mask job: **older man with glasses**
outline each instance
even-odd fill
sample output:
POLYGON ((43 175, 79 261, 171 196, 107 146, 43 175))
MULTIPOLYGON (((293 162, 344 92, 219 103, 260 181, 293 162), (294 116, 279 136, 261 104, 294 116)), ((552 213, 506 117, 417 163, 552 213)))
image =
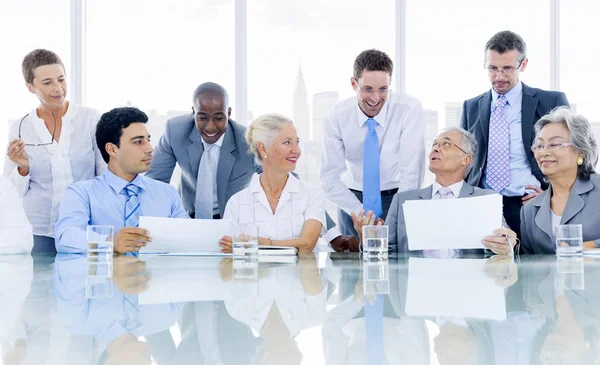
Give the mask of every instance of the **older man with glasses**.
MULTIPOLYGON (((455 127, 447 130, 439 135, 432 144, 429 154, 429 170, 435 174, 435 180, 433 184, 423 189, 418 189, 397 193, 394 197, 386 220, 376 219, 373 213, 361 211, 358 215, 352 214, 354 226, 361 237, 362 225, 385 224, 389 227, 389 241, 390 249, 399 253, 408 253, 408 245, 403 208, 403 202, 410 200, 428 200, 466 198, 491 194, 495 192, 470 185, 463 180, 475 165, 477 152, 477 143, 472 135, 463 129, 455 127)), ((508 228, 498 228, 488 236, 482 239, 482 244, 494 253, 506 255, 511 254, 516 243, 516 233, 508 228)), ((453 257, 463 254, 472 254, 483 250, 450 250, 426 250, 421 253, 427 257, 453 257)))
POLYGON ((526 44, 519 35, 510 31, 503 31, 496 34, 485 44, 485 68, 492 86, 491 90, 464 102, 460 126, 473 134, 480 148, 476 159, 476 163, 465 180, 471 185, 493 190, 503 195, 503 213, 508 224, 520 237, 520 213, 522 205, 546 189, 547 185, 530 149, 534 136, 533 127, 536 121, 556 107, 569 104, 563 92, 547 91, 527 86, 519 80, 520 73, 525 71, 528 61, 526 54, 526 44))

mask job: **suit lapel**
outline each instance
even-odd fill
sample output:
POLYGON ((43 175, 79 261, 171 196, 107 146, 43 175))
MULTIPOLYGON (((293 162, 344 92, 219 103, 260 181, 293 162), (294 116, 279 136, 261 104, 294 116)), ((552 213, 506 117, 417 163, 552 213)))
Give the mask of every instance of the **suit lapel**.
POLYGON ((432 195, 433 185, 431 185, 427 187, 422 189, 419 195, 420 199, 429 200, 433 199, 432 198, 432 195))
POLYGON ((231 123, 228 123, 228 128, 225 133, 224 139, 220 151, 219 163, 217 169, 217 197, 220 211, 224 212, 226 201, 226 193, 229 179, 234 165, 236 161, 236 157, 233 152, 236 151, 236 147, 233 127, 231 123))
POLYGON ((552 194, 551 188, 550 186, 543 198, 540 202, 532 201, 532 205, 533 204, 539 207, 539 208, 535 216, 535 223, 541 230, 547 234, 549 241, 553 236, 553 232, 551 222, 551 214, 550 201, 552 194))
POLYGON ((474 193, 474 187, 469 184, 465 182, 464 182, 460 192, 459 194, 459 198, 463 198, 465 197, 472 196, 474 193))
POLYGON ((480 123, 481 131, 483 135, 485 141, 484 146, 486 146, 486 156, 487 154, 487 147, 489 136, 490 111, 491 107, 491 91, 489 91, 480 99, 478 103, 479 111, 480 123))
POLYGON ((583 180, 577 179, 571 191, 564 211, 561 220, 561 224, 565 224, 583 209, 585 205, 585 203, 583 199, 580 195, 588 192, 593 189, 593 185, 590 180, 585 181, 583 180))
POLYGON ((187 147, 188 156, 190 163, 190 171, 192 171, 193 178, 197 181, 200 160, 204 150, 200 135, 198 131, 194 125, 190 133, 189 138, 191 142, 187 147))
POLYGON ((525 147, 526 151, 532 143, 532 135, 533 127, 536 121, 535 118, 535 113, 539 99, 536 95, 536 91, 524 84, 523 85, 522 108, 521 115, 522 137, 523 143, 525 147))

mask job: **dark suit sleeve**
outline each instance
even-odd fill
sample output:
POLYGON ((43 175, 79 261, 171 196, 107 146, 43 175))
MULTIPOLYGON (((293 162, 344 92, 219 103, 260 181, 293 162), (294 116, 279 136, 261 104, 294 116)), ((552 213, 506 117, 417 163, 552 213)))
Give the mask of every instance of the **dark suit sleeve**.
POLYGON ((461 116, 460 127, 463 129, 468 131, 467 112, 466 105, 467 107, 467 102, 466 100, 463 104, 461 116))
POLYGON ((398 236, 397 231, 399 208, 399 201, 398 194, 395 194, 386 218, 385 223, 388 227, 389 245, 390 251, 398 251, 397 238, 398 236))
POLYGON ((570 105, 567 98, 565 93, 563 92, 558 92, 557 95, 555 102, 555 107, 562 106, 570 106, 570 105))
POLYGON ((170 141, 169 123, 167 122, 166 129, 154 151, 150 170, 146 174, 146 176, 169 184, 177 161, 170 141))

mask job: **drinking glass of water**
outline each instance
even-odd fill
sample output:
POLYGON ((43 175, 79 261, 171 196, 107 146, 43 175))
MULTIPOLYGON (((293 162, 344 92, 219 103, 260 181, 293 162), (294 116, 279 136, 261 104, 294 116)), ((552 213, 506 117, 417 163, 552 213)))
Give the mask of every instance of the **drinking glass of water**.
POLYGON ((388 258, 388 226, 376 225, 374 226, 362 226, 363 256, 365 260, 372 259, 388 258))
POLYGON ((88 256, 108 255, 112 255, 114 250, 114 227, 109 225, 91 225, 87 227, 88 256))
POLYGON ((234 259, 245 259, 252 258, 257 259, 258 255, 258 244, 259 230, 257 225, 251 224, 247 225, 236 227, 233 237, 232 235, 232 250, 234 259))
POLYGON ((582 255, 583 251, 582 224, 570 224, 568 225, 557 225, 555 230, 556 242, 556 253, 558 256, 577 255, 582 255))

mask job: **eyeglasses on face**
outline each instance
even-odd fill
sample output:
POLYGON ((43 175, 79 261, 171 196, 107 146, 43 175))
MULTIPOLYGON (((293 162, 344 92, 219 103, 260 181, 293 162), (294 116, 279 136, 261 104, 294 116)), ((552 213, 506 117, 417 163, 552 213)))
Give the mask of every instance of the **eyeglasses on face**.
POLYGON ((370 96, 373 95, 375 93, 377 93, 382 96, 384 96, 388 94, 389 90, 389 88, 385 87, 380 88, 376 90, 374 88, 370 87, 360 87, 361 94, 362 93, 370 96))
POLYGON ((495 75, 499 73, 503 74, 504 75, 513 75, 516 71, 520 69, 521 66, 523 61, 521 61, 516 67, 512 66, 507 66, 499 67, 490 65, 488 66, 484 65, 485 69, 487 70, 489 75, 495 75))
POLYGON ((535 144, 531 147, 531 151, 535 153, 541 152, 545 150, 552 151, 557 149, 560 148, 572 146, 572 143, 563 142, 561 143, 557 143, 543 144, 537 143, 539 144, 535 144))
POLYGON ((431 145, 431 149, 438 148, 443 150, 447 150, 453 146, 457 148, 462 152, 466 154, 468 154, 465 150, 460 147, 453 142, 449 140, 445 140, 439 141, 434 141, 431 145))

